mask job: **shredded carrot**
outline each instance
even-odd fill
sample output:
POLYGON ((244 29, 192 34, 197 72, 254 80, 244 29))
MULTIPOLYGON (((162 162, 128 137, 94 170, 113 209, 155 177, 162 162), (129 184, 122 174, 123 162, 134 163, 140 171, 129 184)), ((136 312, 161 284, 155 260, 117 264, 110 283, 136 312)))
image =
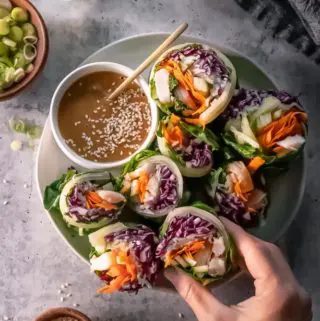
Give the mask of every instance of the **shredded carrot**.
MULTIPOLYGON (((169 145, 173 146, 173 143, 178 142, 181 147, 185 142, 185 136, 182 130, 179 126, 178 124, 174 124, 171 122, 165 126, 163 126, 162 133, 169 145)), ((176 123, 176 119, 171 116, 170 122, 172 118, 176 123)))
POLYGON ((204 121, 201 120, 196 118, 185 118, 185 120, 187 123, 200 126, 205 127, 205 125, 204 121))
POLYGON ((273 121, 269 124, 261 129, 258 134, 258 140, 261 146, 267 150, 271 150, 276 153, 284 153, 284 149, 278 149, 277 142, 282 140, 289 136, 298 135, 304 135, 303 123, 304 125, 307 121, 307 117, 306 112, 298 111, 294 108, 289 109, 282 117, 273 121))
POLYGON ((182 249, 172 251, 166 256, 165 261, 165 267, 169 266, 174 258, 177 256, 181 255, 185 255, 184 254, 192 259, 194 254, 203 249, 206 247, 206 242, 204 241, 194 241, 196 242, 190 243, 188 244, 181 248, 182 249))
POLYGON ((147 173, 145 172, 143 172, 138 179, 139 195, 140 202, 143 203, 145 194, 147 189, 147 185, 149 180, 149 177, 147 173))
POLYGON ((250 174, 254 174, 265 162, 265 160, 258 156, 257 156, 252 159, 251 160, 247 166, 248 171, 249 169, 250 174))
POLYGON ((107 202, 99 196, 96 192, 91 191, 87 191, 89 192, 86 192, 86 207, 90 209, 91 208, 103 208, 107 210, 110 210, 118 208, 117 205, 113 204, 107 202))
MULTIPOLYGON (((166 60, 162 66, 177 79, 182 88, 189 91, 196 102, 199 106, 196 110, 190 111, 183 111, 183 116, 193 116, 201 113, 207 108, 206 103, 206 98, 202 93, 195 89, 193 82, 193 76, 189 69, 187 70, 184 75, 178 63, 172 60, 166 60)), ((193 109, 197 108, 194 102, 191 106, 187 106, 193 109)))
POLYGON ((175 125, 179 125, 178 124, 180 121, 181 120, 180 117, 177 116, 173 114, 171 114, 170 119, 171 123, 175 125))
POLYGON ((125 251, 112 250, 112 263, 111 267, 107 270, 107 274, 114 279, 110 283, 100 289, 97 290, 98 293, 102 293, 109 294, 114 292, 120 290, 123 285, 130 281, 133 281, 137 279, 137 270, 134 261, 131 256, 125 251), (117 256, 125 263, 123 264, 117 264, 117 256))
POLYGON ((251 213, 256 213, 257 212, 254 208, 248 207, 247 210, 251 213))

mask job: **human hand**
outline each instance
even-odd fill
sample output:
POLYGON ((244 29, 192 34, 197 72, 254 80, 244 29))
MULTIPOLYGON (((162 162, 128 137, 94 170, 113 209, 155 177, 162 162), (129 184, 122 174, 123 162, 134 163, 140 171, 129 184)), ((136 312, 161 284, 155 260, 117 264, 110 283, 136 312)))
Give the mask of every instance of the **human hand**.
POLYGON ((194 312, 199 321, 308 321, 312 320, 311 300, 304 289, 299 285, 279 248, 273 244, 257 239, 246 232, 240 227, 226 219, 222 218, 223 222, 236 243, 240 256, 240 260, 239 264, 250 273, 254 280, 255 290, 255 296, 233 306, 226 306, 218 300, 207 290, 189 276, 177 269, 169 269, 165 271, 165 275, 176 288, 179 293, 190 306, 194 312))

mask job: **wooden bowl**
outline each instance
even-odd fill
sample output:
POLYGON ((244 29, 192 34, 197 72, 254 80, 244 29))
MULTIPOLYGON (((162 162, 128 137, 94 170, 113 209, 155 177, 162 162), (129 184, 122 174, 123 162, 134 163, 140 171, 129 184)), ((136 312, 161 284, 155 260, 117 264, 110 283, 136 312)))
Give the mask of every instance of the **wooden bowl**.
POLYGON ((48 35, 46 26, 43 19, 41 15, 32 3, 28 0, 10 0, 13 6, 14 7, 18 6, 24 8, 28 11, 31 18, 31 21, 36 28, 39 39, 37 45, 37 56, 33 63, 34 67, 33 71, 25 76, 21 81, 4 90, 0 95, 0 101, 6 100, 11 98, 15 96, 25 89, 37 76, 43 68, 46 62, 48 54, 49 46, 48 35))
POLYGON ((46 311, 35 319, 33 320, 36 321, 53 321, 56 319, 66 317, 72 318, 76 321, 91 321, 89 318, 82 313, 74 309, 68 308, 53 308, 46 311))

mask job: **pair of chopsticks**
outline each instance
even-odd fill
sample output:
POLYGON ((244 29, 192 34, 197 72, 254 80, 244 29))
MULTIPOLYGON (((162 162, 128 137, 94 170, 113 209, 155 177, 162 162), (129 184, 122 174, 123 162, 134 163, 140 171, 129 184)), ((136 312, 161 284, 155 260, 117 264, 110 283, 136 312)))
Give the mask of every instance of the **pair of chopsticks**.
POLYGON ((142 73, 148 68, 150 64, 160 56, 178 37, 187 29, 188 25, 187 23, 183 23, 151 54, 148 58, 137 67, 131 76, 130 76, 122 83, 116 89, 107 99, 112 100, 116 98, 121 92, 127 88, 129 84, 133 81, 142 73))

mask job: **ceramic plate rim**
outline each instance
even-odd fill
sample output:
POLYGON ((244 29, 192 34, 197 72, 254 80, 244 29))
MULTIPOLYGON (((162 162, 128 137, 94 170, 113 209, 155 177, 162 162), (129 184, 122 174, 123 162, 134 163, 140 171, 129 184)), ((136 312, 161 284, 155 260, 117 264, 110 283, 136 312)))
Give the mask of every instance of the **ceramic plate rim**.
MULTIPOLYGON (((271 241, 271 242, 275 243, 282 237, 289 227, 296 216, 300 208, 305 189, 306 179, 306 151, 308 144, 307 142, 302 155, 302 163, 301 184, 299 188, 299 196, 296 202, 295 207, 285 224, 281 228, 278 233, 271 241)), ((185 36, 192 41, 210 44, 215 47, 222 50, 222 52, 232 52, 246 59, 256 67, 263 72, 265 76, 269 78, 269 79, 278 90, 279 86, 272 76, 251 58, 235 49, 234 49, 229 46, 205 40, 200 37, 192 36, 186 34, 185 36)), ((165 32, 156 32, 152 33, 143 33, 119 39, 106 45, 89 55, 77 68, 85 64, 94 56, 109 48, 121 43, 139 38, 145 38, 153 36, 167 36, 171 33, 165 32)), ((39 182, 39 158, 42 145, 44 141, 44 132, 40 139, 36 155, 35 170, 35 175, 37 190, 43 206, 43 197, 39 182)), ((43 208, 47 215, 46 215, 58 233, 69 247, 81 260, 87 264, 90 264, 85 258, 80 255, 64 236, 61 231, 55 223, 49 212, 43 208)), ((44 129, 50 126, 49 121, 49 116, 48 116, 44 125, 44 129)))

